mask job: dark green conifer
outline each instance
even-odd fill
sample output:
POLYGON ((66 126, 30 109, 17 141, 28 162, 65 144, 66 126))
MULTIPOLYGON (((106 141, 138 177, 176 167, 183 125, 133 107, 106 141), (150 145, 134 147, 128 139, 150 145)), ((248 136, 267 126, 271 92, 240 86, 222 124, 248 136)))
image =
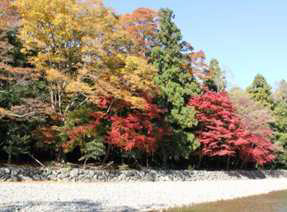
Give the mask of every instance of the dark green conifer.
POLYGON ((212 59, 209 64, 209 71, 211 75, 210 77, 205 83, 209 89, 209 90, 218 91, 216 92, 224 91, 226 87, 226 80, 224 74, 221 69, 219 63, 217 59, 212 59))
POLYGON ((260 103, 264 106, 267 107, 272 108, 273 104, 273 102, 271 94, 272 94, 271 87, 267 82, 263 75, 259 74, 257 74, 251 85, 247 88, 247 91, 251 96, 254 100, 260 103))
POLYGON ((174 128, 175 135, 179 140, 177 141, 179 145, 184 144, 186 152, 190 152, 189 150, 193 149, 197 146, 191 128, 197 125, 197 121, 195 117, 195 109, 186 106, 187 100, 192 96, 200 93, 200 89, 194 77, 186 69, 182 68, 186 58, 186 54, 192 52, 192 47, 187 43, 183 41, 181 32, 173 21, 174 15, 172 11, 168 9, 160 9, 160 26, 158 36, 158 46, 153 49, 152 54, 152 60, 154 64, 158 69, 158 73, 155 79, 156 84, 159 86, 162 92, 161 104, 168 109, 168 114, 167 118, 174 128))

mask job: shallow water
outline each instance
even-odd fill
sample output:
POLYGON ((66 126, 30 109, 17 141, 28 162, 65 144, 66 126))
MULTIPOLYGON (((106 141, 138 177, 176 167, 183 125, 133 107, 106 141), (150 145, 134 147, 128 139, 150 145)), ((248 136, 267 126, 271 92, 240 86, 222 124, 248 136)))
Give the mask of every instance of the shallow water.
POLYGON ((192 207, 178 208, 167 210, 169 212, 226 212, 287 212, 287 191, 281 191, 279 192, 274 192, 264 195, 260 195, 249 197, 232 200, 220 201, 212 203, 201 204, 195 205, 192 207))

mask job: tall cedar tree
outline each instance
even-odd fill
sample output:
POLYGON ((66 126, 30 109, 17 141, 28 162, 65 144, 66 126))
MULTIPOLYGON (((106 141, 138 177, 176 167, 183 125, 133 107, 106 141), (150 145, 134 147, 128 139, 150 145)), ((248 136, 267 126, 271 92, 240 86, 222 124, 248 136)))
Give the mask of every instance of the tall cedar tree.
POLYGON ((273 101, 271 95, 272 94, 271 87, 267 82, 263 75, 259 74, 257 74, 251 85, 247 88, 247 91, 251 96, 254 100, 262 104, 263 106, 271 108, 273 105, 273 101))
POLYGON ((276 140, 277 141, 287 150, 287 115, 287 83, 285 80, 281 80, 278 87, 274 93, 275 106, 274 107, 273 113, 275 121, 274 126, 274 132, 276 140))
POLYGON ((184 144, 186 150, 188 149, 193 150, 195 147, 194 136, 192 132, 190 132, 190 128, 194 127, 197 123, 195 116, 196 113, 193 107, 187 107, 186 103, 189 98, 194 95, 200 93, 200 89, 193 76, 189 72, 188 70, 183 68, 183 64, 185 63, 186 55, 192 51, 192 47, 187 43, 183 41, 181 32, 173 21, 174 15, 172 11, 168 9, 161 9, 159 13, 160 19, 160 23, 158 35, 158 46, 153 49, 152 54, 152 58, 154 65, 158 68, 158 73, 155 79, 155 83, 158 85, 162 92, 161 104, 168 109, 167 119, 173 126, 175 135, 178 139, 179 143, 184 144))
POLYGON ((279 148, 277 159, 277 166, 279 165, 280 167, 284 166, 286 169, 287 165, 287 105, 286 98, 283 96, 287 95, 283 93, 280 94, 275 92, 277 98, 275 99, 277 100, 273 111, 274 122, 273 129, 274 141, 277 145, 279 148))
POLYGON ((276 104, 273 114, 274 114, 275 124, 275 129, 274 129, 276 137, 276 140, 287 149, 287 115, 287 103, 282 101, 276 104))
POLYGON ((226 82, 224 74, 221 69, 220 66, 220 65, 217 59, 212 59, 209 64, 209 72, 210 76, 209 77, 205 82, 206 86, 210 89, 208 90, 219 91, 224 91, 226 87, 226 82))

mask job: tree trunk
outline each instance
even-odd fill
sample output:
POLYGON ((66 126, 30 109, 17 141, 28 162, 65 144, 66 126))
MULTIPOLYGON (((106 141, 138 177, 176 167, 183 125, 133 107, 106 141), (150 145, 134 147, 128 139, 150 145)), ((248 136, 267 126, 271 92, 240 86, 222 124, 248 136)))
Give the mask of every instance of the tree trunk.
POLYGON ((11 164, 12 160, 12 144, 10 140, 8 150, 8 162, 7 160, 8 164, 11 164))
POLYGON ((111 149, 111 145, 109 144, 108 143, 106 154, 103 160, 102 164, 104 165, 107 161, 108 158, 110 154, 111 149))
POLYGON ((230 165, 230 157, 228 155, 227 161, 226 170, 229 171, 230 165))

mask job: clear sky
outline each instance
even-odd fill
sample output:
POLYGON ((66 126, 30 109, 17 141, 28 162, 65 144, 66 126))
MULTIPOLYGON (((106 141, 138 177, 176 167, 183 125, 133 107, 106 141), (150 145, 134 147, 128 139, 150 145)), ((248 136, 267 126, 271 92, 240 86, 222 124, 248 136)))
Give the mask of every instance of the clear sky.
POLYGON ((217 58, 227 73, 229 82, 229 86, 234 85, 245 87, 249 85, 257 73, 263 74, 266 78, 270 85, 275 86, 278 81, 282 79, 287 80, 287 72, 286 68, 287 60, 286 56, 287 44, 287 0, 237 0, 178 0, 105 0, 106 5, 113 8, 119 13, 130 12, 139 7, 147 7, 156 9, 168 7, 174 11, 176 16, 175 21, 182 31, 185 40, 191 43, 196 50, 204 50, 207 55, 207 59, 217 58))

